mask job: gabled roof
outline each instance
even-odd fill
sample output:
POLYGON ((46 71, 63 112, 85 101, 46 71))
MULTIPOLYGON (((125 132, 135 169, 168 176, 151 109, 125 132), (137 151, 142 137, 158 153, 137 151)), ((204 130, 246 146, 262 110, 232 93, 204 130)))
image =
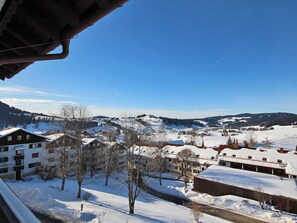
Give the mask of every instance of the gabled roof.
POLYGON ((70 135, 71 134, 58 133, 54 133, 46 136, 49 142, 52 142, 59 139, 65 135, 68 137, 75 139, 75 137, 70 135))
POLYGON ((48 138, 44 136, 39 134, 34 133, 22 128, 16 127, 12 128, 8 128, 1 131, 0 132, 0 138, 2 138, 11 134, 17 131, 21 130, 27 133, 35 135, 39 137, 46 138, 48 138))
POLYGON ((90 144, 96 142, 94 143, 98 143, 103 145, 105 144, 97 139, 99 138, 83 138, 82 141, 84 146, 86 146, 90 144))
POLYGON ((68 0, 26 0, 6 0, 1 10, 0 17, 0 79, 11 78, 31 64, 39 60, 60 59, 67 57, 69 50, 69 43, 70 39, 102 18, 115 9, 123 5, 128 0, 82 0, 78 1, 68 0), (62 44, 63 52, 59 54, 47 54, 62 44))

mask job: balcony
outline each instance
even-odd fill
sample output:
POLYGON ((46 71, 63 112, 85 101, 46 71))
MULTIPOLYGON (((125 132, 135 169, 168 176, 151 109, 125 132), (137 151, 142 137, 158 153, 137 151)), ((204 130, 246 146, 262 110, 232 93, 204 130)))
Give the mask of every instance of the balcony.
POLYGON ((24 155, 15 155, 14 158, 14 160, 17 160, 24 159, 24 155))
POLYGON ((14 171, 23 170, 24 170, 24 165, 15 165, 14 167, 14 171))

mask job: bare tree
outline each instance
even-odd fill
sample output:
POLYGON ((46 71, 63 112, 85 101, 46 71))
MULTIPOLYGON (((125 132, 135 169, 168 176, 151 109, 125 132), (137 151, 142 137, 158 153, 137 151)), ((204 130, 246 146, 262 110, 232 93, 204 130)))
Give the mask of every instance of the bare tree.
POLYGON ((190 137, 187 142, 189 145, 197 145, 197 136, 198 136, 197 132, 195 132, 194 130, 190 132, 190 137))
POLYGON ((254 132, 253 131, 249 131, 246 137, 247 141, 249 147, 255 147, 257 143, 256 136, 254 132))
POLYGON ((267 197, 264 192, 264 190, 261 186, 257 186, 256 188, 255 186, 255 196, 258 201, 261 208, 262 209, 264 209, 264 206, 266 202, 267 197))
POLYGON ((198 223, 200 222, 200 218, 202 217, 202 214, 200 206, 196 205, 192 208, 192 212, 194 217, 194 221, 198 223))
POLYGON ((117 169, 119 161, 119 149, 120 151, 119 145, 115 142, 109 142, 111 143, 104 148, 105 164, 105 183, 106 187, 108 185, 109 177, 112 172, 113 171, 117 169))
POLYGON ((184 149, 178 153, 177 157, 179 161, 180 168, 181 174, 182 176, 186 176, 188 170, 191 169, 191 163, 190 159, 192 158, 194 154, 193 153, 190 149, 184 149))
POLYGON ((269 137, 265 137, 265 140, 263 142, 263 147, 267 149, 270 149, 271 147, 272 142, 267 138, 269 137))
POLYGON ((65 183, 67 175, 69 157, 68 156, 68 152, 66 148, 66 136, 69 131, 70 131, 71 119, 70 108, 72 107, 68 104, 63 104, 60 110, 60 116, 62 120, 63 121, 59 123, 62 125, 62 130, 63 136, 61 144, 58 151, 60 156, 60 169, 62 181, 61 184, 61 190, 64 190, 65 188, 65 183))
POLYGON ((84 175, 86 171, 86 162, 85 157, 83 152, 83 148, 82 135, 83 131, 86 127, 87 121, 87 108, 83 106, 79 105, 68 105, 67 109, 70 114, 70 117, 72 134, 75 139, 75 143, 74 147, 75 151, 75 172, 77 180, 78 185, 78 189, 77 198, 81 198, 81 188, 83 180, 84 175))
POLYGON ((154 159, 154 166, 155 170, 158 174, 159 181, 160 187, 162 184, 162 174, 166 169, 166 165, 165 156, 166 152, 164 150, 160 149, 159 148, 156 152, 156 155, 154 159))
POLYGON ((124 132, 125 142, 125 146, 127 149, 125 154, 127 175, 126 182, 127 182, 128 192, 129 213, 134 215, 134 208, 137 197, 140 195, 141 191, 139 184, 143 179, 141 175, 141 170, 143 170, 142 165, 143 164, 142 159, 143 158, 140 153, 140 143, 142 143, 146 141, 146 137, 139 129, 135 130, 127 128, 125 128, 124 132))

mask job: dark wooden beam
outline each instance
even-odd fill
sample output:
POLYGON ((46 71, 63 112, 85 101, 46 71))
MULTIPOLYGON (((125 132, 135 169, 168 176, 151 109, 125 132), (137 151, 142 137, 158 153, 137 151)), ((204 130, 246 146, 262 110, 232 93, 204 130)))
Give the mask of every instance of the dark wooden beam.
POLYGON ((38 53, 43 51, 43 47, 41 46, 35 46, 33 47, 32 45, 40 44, 41 42, 36 41, 38 40, 33 40, 32 37, 33 36, 29 37, 28 33, 24 32, 20 32, 20 29, 16 28, 12 29, 8 27, 6 30, 7 33, 15 40, 21 43, 20 45, 23 45, 25 47, 27 46, 34 51, 38 53))
POLYGON ((47 0, 43 2, 48 5, 51 8, 65 20, 66 24, 70 24, 73 27, 75 27, 79 25, 79 14, 75 8, 70 4, 66 1, 56 0, 47 0))
POLYGON ((18 13, 17 16, 18 16, 23 20, 24 24, 28 24, 33 27, 39 32, 43 34, 44 37, 47 41, 48 39, 59 40, 60 38, 60 36, 59 29, 53 24, 40 15, 39 16, 36 10, 35 12, 34 8, 32 9, 24 9, 24 7, 18 9, 18 13))
MULTIPOLYGON (((2 50, 4 50, 8 49, 10 53, 11 52, 15 53, 17 55, 21 56, 25 56, 32 55, 32 53, 30 49, 13 49, 15 48, 22 47, 22 45, 20 45, 12 40, 7 38, 7 36, 0 36, 0 44, 5 47, 2 47, 2 50)), ((4 51, 3 53, 5 53, 4 51)))

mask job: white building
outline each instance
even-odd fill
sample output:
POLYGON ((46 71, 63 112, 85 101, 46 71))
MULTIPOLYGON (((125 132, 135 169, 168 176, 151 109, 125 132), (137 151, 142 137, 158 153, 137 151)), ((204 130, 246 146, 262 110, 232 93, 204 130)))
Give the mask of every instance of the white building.
POLYGON ((0 178, 10 178, 20 180, 24 176, 32 174, 36 172, 36 168, 40 166, 40 155, 41 151, 45 148, 46 141, 46 137, 38 134, 33 133, 21 128, 10 128, 0 131, 0 178))

